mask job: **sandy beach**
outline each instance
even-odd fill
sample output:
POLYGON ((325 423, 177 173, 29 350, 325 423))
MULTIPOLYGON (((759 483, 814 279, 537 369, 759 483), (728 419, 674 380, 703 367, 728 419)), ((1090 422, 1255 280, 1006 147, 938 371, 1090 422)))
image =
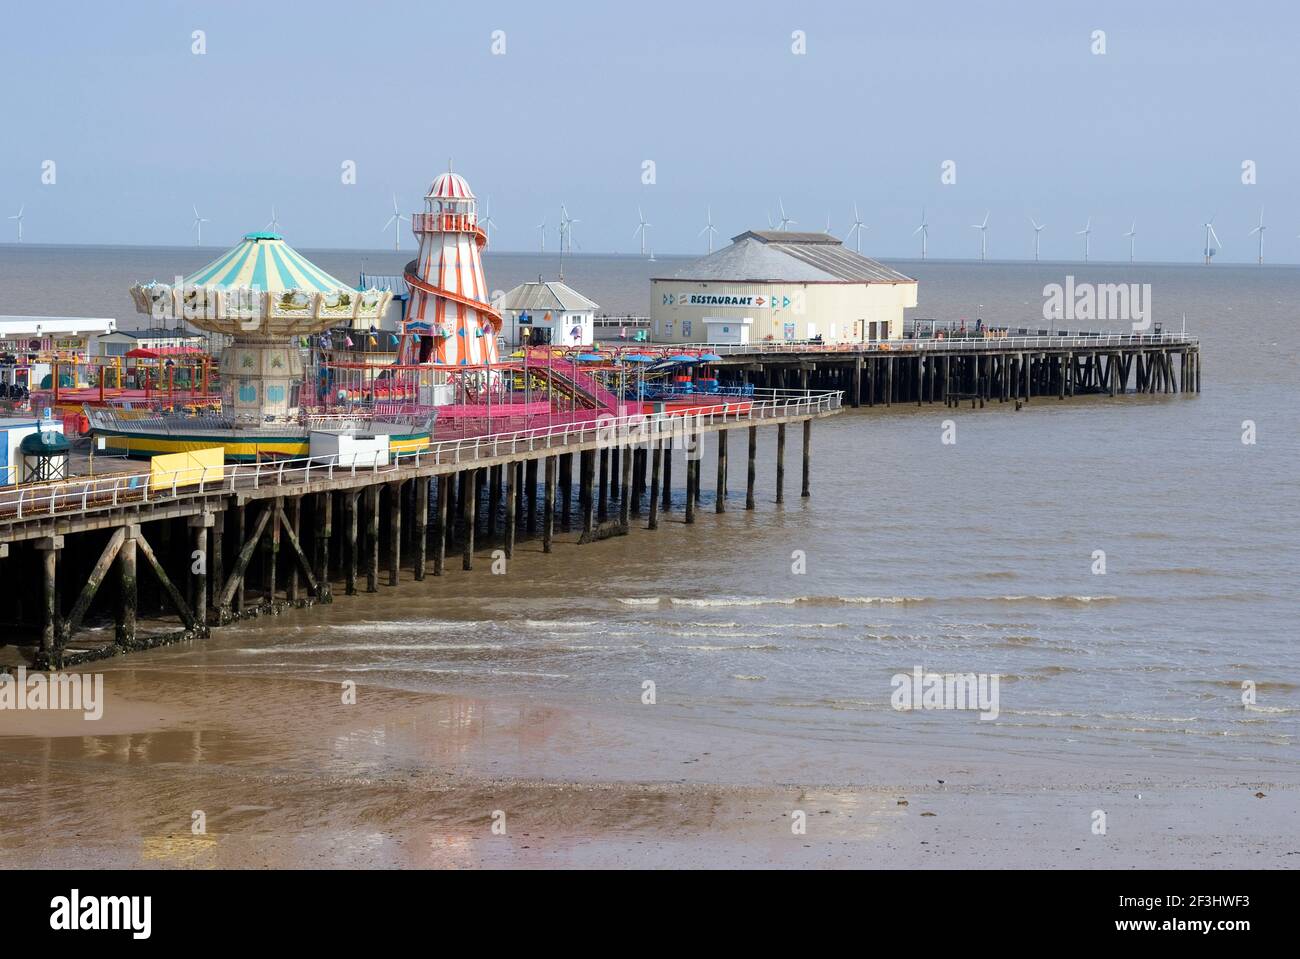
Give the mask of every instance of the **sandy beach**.
POLYGON ((808 752, 740 735, 720 754, 682 722, 642 719, 633 726, 618 716, 532 704, 359 687, 356 705, 343 705, 339 682, 182 675, 122 663, 106 664, 108 701, 99 725, 66 716, 4 716, 0 751, 8 776, 0 798, 0 848, 9 867, 279 868, 300 867, 877 867, 881 868, 1142 867, 1294 867, 1300 854, 1293 828, 1300 800, 1295 780, 1247 781, 1228 768, 1099 760, 1090 767, 1048 756, 917 754, 881 746, 856 760, 861 779, 833 784, 799 777, 808 752), (1093 813, 1106 812, 1106 835, 1092 833, 1093 813), (191 831, 195 810, 205 815, 205 834, 191 831), (791 830, 796 811, 806 814, 806 832, 791 830), (504 835, 493 833, 494 814, 504 813, 504 835))

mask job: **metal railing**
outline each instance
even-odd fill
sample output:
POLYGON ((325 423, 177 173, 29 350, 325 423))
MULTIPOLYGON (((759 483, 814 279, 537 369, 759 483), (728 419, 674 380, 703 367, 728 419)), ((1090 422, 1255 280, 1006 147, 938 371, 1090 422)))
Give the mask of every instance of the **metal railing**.
POLYGON ((1082 333, 1073 335, 961 337, 882 340, 848 343, 828 343, 811 340, 791 341, 761 341, 744 344, 711 344, 703 343, 655 344, 651 346, 677 353, 695 350, 720 356, 789 353, 837 354, 919 352, 944 352, 983 351, 993 348, 1010 350, 1044 348, 1095 348, 1143 346, 1199 346, 1199 337, 1173 333, 1158 333, 1129 334, 1115 333, 1093 334, 1082 333))
POLYGON ((174 501, 242 490, 302 486, 314 480, 330 480, 342 476, 410 473, 427 466, 467 464, 496 457, 603 441, 613 446, 640 443, 727 424, 751 424, 794 416, 812 416, 841 409, 842 391, 755 390, 753 395, 723 395, 709 405, 692 406, 689 410, 601 417, 595 420, 433 442, 426 448, 390 454, 387 464, 373 465, 374 452, 357 452, 349 463, 340 463, 337 457, 307 457, 259 463, 224 465, 217 480, 207 477, 219 469, 191 466, 172 471, 119 474, 101 478, 83 478, 0 491, 0 524, 174 501))

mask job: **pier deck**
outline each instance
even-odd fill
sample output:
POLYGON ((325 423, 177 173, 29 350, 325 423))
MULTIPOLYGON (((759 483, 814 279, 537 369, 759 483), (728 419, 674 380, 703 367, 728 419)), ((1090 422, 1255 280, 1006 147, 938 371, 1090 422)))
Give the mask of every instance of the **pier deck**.
POLYGON ((711 364, 724 382, 752 384, 770 388, 831 389, 843 391, 849 406, 939 403, 950 405, 967 399, 979 401, 1027 402, 1032 398, 1167 392, 1201 392, 1201 352, 1198 338, 1182 334, 1146 333, 1142 334, 1088 334, 922 338, 847 344, 764 342, 747 344, 700 346, 721 358, 711 364))
POLYGON ((551 552, 555 528, 581 528, 581 543, 629 532, 632 518, 645 516, 650 530, 673 505, 670 450, 687 448, 684 522, 694 523, 701 485, 699 458, 703 435, 718 436, 717 512, 727 509, 727 435, 738 428, 748 432, 748 471, 744 508, 753 509, 758 428, 777 430, 777 503, 783 502, 786 426, 803 424, 802 496, 810 495, 812 421, 841 411, 840 392, 758 390, 743 407, 722 397, 717 404, 681 413, 659 413, 441 441, 377 467, 304 460, 227 465, 219 478, 125 472, 0 492, 0 574, 15 592, 4 613, 11 656, 2 665, 60 666, 164 642, 195 638, 238 617, 332 600, 332 582, 341 577, 345 593, 378 592, 382 570, 393 586, 405 564, 417 580, 444 573, 449 548, 459 548, 463 570, 472 570, 479 534, 512 556, 517 535, 541 535, 544 552, 551 552), (180 628, 147 636, 136 629, 140 610, 177 616, 180 628), (111 618, 114 629, 87 638, 83 624, 111 618), (140 558, 150 576, 136 576, 140 558))

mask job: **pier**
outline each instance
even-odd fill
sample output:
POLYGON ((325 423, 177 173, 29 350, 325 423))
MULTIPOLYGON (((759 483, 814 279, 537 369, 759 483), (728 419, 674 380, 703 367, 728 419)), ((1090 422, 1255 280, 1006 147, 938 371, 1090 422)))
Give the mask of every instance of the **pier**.
POLYGON ((552 553, 556 531, 579 531, 579 544, 628 533, 635 527, 662 529, 675 510, 672 450, 686 449, 681 522, 696 523, 703 482, 699 459, 706 436, 717 437, 716 510, 742 503, 738 485, 728 487, 729 435, 736 433, 747 459, 743 508, 755 510, 756 455, 760 432, 776 435, 776 505, 784 503, 787 428, 801 427, 803 498, 811 495, 811 424, 841 411, 841 392, 757 389, 682 411, 621 416, 436 442, 379 466, 348 466, 304 458, 255 463, 229 463, 212 474, 191 468, 168 475, 131 472, 0 491, 0 572, 12 596, 1 613, 7 645, 0 669, 26 665, 55 668, 165 643, 196 639, 232 621, 396 586, 403 580, 475 571, 482 550, 491 549, 492 563, 512 558, 520 536, 540 538, 543 553, 552 553))
POLYGON ((852 408, 908 404, 1013 402, 1026 403, 1035 398, 1065 399, 1072 396, 1201 392, 1201 353, 1198 338, 1180 334, 1135 334, 1030 335, 908 339, 839 344, 770 342, 702 347, 721 358, 712 365, 724 382, 774 388, 838 390, 852 408))

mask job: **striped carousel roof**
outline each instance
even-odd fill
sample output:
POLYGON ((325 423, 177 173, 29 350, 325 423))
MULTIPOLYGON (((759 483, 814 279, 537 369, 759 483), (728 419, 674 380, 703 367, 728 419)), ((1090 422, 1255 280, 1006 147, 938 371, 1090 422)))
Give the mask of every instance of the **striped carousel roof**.
POLYGON ((223 289, 256 288, 264 292, 279 293, 288 291, 325 292, 357 289, 351 285, 328 274, 285 243, 280 234, 259 232, 247 234, 238 245, 212 262, 184 278, 184 287, 205 287, 223 289))

